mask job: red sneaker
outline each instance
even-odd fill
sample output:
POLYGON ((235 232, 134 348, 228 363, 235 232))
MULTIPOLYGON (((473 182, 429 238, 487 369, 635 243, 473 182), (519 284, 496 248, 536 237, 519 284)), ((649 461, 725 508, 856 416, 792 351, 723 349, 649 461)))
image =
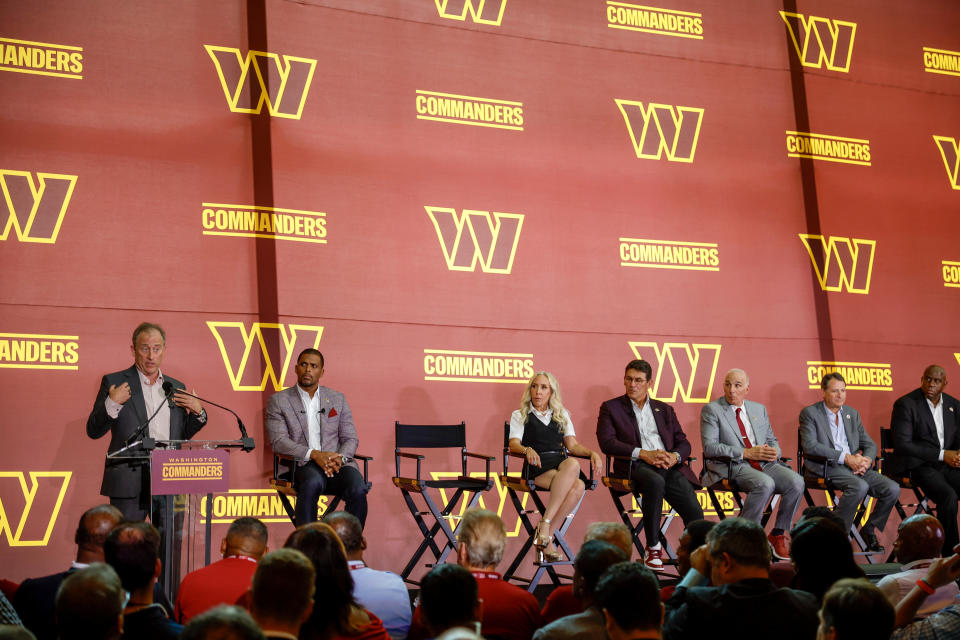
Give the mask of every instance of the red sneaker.
POLYGON ((658 548, 657 549, 649 548, 646 550, 645 565, 652 571, 663 571, 664 567, 662 559, 662 549, 658 548))
POLYGON ((790 559, 788 535, 784 534, 775 535, 771 533, 768 537, 769 544, 770 544, 773 556, 781 560, 788 560, 790 559))

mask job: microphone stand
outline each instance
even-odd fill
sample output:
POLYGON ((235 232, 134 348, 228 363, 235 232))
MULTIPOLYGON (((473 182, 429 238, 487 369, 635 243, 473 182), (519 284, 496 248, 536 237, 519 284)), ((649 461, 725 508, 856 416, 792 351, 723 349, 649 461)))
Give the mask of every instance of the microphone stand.
POLYGON ((227 411, 235 417, 241 434, 241 449, 245 452, 251 452, 255 447, 255 442, 253 438, 248 436, 247 432, 239 416, 231 409, 217 403, 201 397, 189 392, 184 389, 177 389, 178 392, 227 411))

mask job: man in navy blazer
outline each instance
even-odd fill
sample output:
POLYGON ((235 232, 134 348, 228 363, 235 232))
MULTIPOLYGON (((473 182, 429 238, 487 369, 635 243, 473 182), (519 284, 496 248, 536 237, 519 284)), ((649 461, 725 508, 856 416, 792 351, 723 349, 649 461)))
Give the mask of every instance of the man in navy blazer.
POLYGON ((894 404, 891 420, 895 458, 885 462, 885 472, 893 474, 909 471, 913 480, 936 505, 936 515, 944 529, 944 556, 950 555, 958 542, 957 503, 960 490, 960 403, 954 398, 942 392, 947 383, 945 369, 936 365, 930 365, 924 371, 919 388, 900 398, 894 404))
POLYGON ((799 417, 799 432, 804 458, 804 473, 808 478, 823 477, 843 493, 837 504, 836 512, 844 521, 847 530, 851 529, 858 507, 868 494, 875 497, 876 501, 868 520, 860 529, 868 551, 882 552, 884 548, 879 542, 876 533, 883 530, 900 491, 898 484, 871 468, 877 452, 877 446, 867 433, 857 410, 845 405, 846 393, 845 381, 840 373, 832 372, 822 378, 823 401, 803 408, 799 417), (825 458, 828 462, 810 459, 810 455, 825 458))
MULTIPOLYGON (((111 437, 107 453, 113 453, 124 447, 142 425, 150 424, 140 435, 163 440, 187 440, 198 432, 207 422, 206 413, 198 399, 174 391, 185 388, 184 384, 162 373, 160 367, 165 351, 165 331, 158 325, 144 322, 133 331, 131 350, 135 363, 131 368, 103 376, 99 391, 86 425, 87 436, 96 439, 110 432, 111 437), (172 396, 163 390, 164 383, 170 383, 172 396)), ((144 520, 150 508, 149 479, 144 481, 146 466, 142 461, 106 458, 101 493, 110 498, 110 503, 120 509, 127 520, 144 520)), ((143 455, 143 451, 137 448, 130 451, 131 455, 143 455)))
MULTIPOLYGON (((691 446, 685 435, 672 407, 649 396, 648 392, 653 383, 652 367, 645 360, 633 360, 626 365, 624 378, 625 394, 601 404, 597 426, 598 443, 605 454, 633 458, 631 479, 642 498, 642 514, 647 547, 645 562, 651 570, 663 570, 660 531, 662 504, 664 498, 675 508, 685 523, 704 518, 695 491, 700 485, 688 464, 683 464, 690 458, 691 446)), ((627 460, 615 460, 614 473, 625 475, 630 472, 631 462, 627 460)))
POLYGON ((271 396, 266 411, 265 425, 273 452, 298 458, 295 480, 297 495, 295 513, 298 526, 317 520, 319 495, 335 494, 343 497, 346 511, 358 518, 363 526, 367 513, 366 485, 354 458, 359 443, 350 407, 343 393, 318 385, 324 371, 324 360, 321 351, 310 348, 299 353, 296 369, 298 383, 271 396))
POLYGON ((701 412, 700 427, 705 461, 700 481, 705 485, 711 485, 728 476, 747 494, 740 516, 759 523, 769 500, 776 493, 782 495, 774 526, 768 537, 775 557, 789 559, 788 534, 796 511, 803 497, 804 481, 798 474, 779 461, 781 451, 764 405, 744 399, 749 389, 749 378, 743 369, 731 369, 724 377, 724 395, 704 406, 701 412))

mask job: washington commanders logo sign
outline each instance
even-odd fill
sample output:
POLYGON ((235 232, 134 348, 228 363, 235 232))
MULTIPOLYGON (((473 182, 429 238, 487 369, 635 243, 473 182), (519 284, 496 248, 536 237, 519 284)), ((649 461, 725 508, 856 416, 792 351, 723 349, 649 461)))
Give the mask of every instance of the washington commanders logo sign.
POLYGON ((657 160, 665 156, 668 161, 687 163, 693 163, 704 112, 703 108, 688 107, 614 99, 625 121, 637 158, 657 160))
POLYGON ((74 79, 82 79, 83 63, 83 47, 47 43, 7 38, 0 38, 0 70, 29 74, 74 79))
POLYGON ((857 25, 852 22, 789 12, 779 11, 780 15, 786 25, 795 52, 804 67, 822 69, 847 73, 850 68, 857 25))
POLYGON ((708 403, 718 367, 721 348, 720 344, 663 343, 631 341, 629 343, 635 357, 656 364, 654 374, 654 385, 650 394, 653 398, 666 402, 676 402, 678 395, 684 403, 708 403))
POLYGON ((960 141, 949 137, 933 135, 933 138, 939 150, 944 163, 949 183, 953 189, 960 190, 960 141))
POLYGON ((451 271, 476 271, 478 266, 483 273, 510 274, 513 265, 524 219, 523 214, 484 211, 464 209, 460 212, 452 208, 425 206, 426 211, 437 235, 447 267, 451 271))
POLYGON ((844 378, 847 390, 869 390, 892 391, 892 376, 891 363, 876 363, 829 361, 806 361, 807 381, 810 389, 820 389, 822 379, 826 374, 835 372, 840 373, 844 378))
POLYGON ((72 471, 0 471, 0 545, 5 539, 7 546, 14 547, 46 546, 50 539, 72 476, 72 471))
POLYGON ((236 113, 259 114, 265 106, 270 116, 300 120, 317 62, 313 59, 252 50, 243 55, 238 48, 209 45, 204 46, 215 67, 224 95, 231 111, 236 113))
POLYGON ((79 354, 79 336, 23 333, 0 333, 0 368, 61 370, 78 370, 79 354))
POLYGON ((0 209, 0 241, 8 240, 12 229, 14 237, 21 242, 52 244, 56 241, 78 177, 72 175, 0 169, 0 188, 4 202, 0 209))
POLYGON ((284 379, 292 361, 304 348, 318 348, 324 327, 293 324, 262 323, 254 322, 248 327, 243 322, 207 321, 208 326, 216 340, 233 389, 237 391, 265 391, 268 384, 272 384, 274 390, 279 391, 285 388, 284 379))
POLYGON ((440 17, 453 20, 465 21, 469 18, 474 23, 496 26, 501 24, 508 0, 434 0, 438 12, 440 17))
POLYGON ((798 234, 808 253, 822 289, 834 292, 845 291, 849 293, 868 294, 871 280, 876 241, 836 236, 825 237, 820 235, 798 234))
POLYGON ((611 28, 655 34, 703 40, 703 21, 700 13, 667 9, 610 0, 606 1, 607 26, 611 28))

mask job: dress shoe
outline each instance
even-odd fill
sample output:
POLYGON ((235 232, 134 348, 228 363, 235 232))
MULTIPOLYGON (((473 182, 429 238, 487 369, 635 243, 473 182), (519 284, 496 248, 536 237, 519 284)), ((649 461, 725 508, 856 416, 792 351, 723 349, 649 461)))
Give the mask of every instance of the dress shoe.
POLYGON ((871 532, 860 532, 865 545, 864 552, 881 553, 885 551, 884 547, 880 542, 875 533, 871 532))

